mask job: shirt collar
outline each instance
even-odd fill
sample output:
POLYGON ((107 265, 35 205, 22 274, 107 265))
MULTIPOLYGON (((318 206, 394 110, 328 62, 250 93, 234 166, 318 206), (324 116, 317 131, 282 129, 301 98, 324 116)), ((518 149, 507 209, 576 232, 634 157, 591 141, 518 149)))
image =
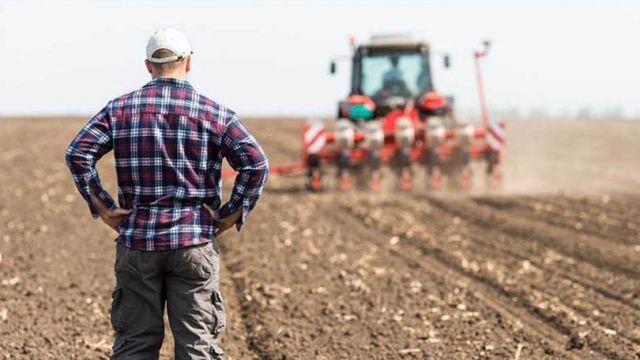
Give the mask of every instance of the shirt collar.
POLYGON ((157 85, 161 85, 179 87, 189 89, 193 89, 192 85, 186 80, 176 79, 178 78, 161 77, 159 77, 152 80, 145 85, 145 87, 147 87, 157 85))

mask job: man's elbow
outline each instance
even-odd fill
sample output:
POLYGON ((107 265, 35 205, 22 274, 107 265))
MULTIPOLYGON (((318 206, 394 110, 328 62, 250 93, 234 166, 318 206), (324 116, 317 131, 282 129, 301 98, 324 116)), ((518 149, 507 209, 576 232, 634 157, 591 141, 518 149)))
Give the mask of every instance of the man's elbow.
POLYGON ((70 146, 66 149, 65 156, 65 162, 67 166, 67 167, 71 167, 71 166, 73 159, 73 154, 72 147, 70 146))
POLYGON ((263 173, 265 178, 267 178, 269 174, 269 162, 267 158, 266 157, 261 167, 261 169, 263 173))
POLYGON ((67 166, 69 169, 73 169, 78 163, 79 159, 76 147, 72 144, 70 145, 69 145, 65 153, 65 162, 67 166))

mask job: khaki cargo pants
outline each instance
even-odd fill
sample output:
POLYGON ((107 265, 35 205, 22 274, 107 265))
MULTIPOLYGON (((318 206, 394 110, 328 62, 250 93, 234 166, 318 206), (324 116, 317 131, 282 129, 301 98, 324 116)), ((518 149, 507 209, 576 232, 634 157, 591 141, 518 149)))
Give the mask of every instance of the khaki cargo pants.
POLYGON ((219 250, 215 240, 213 242, 173 251, 147 252, 129 249, 118 241, 115 262, 116 285, 112 295, 111 322, 116 333, 111 360, 144 360, 157 359, 164 338, 164 324, 163 319, 165 302, 167 307, 170 326, 175 340, 175 360, 223 359, 223 353, 218 344, 218 337, 225 327, 225 313, 219 287, 219 250))

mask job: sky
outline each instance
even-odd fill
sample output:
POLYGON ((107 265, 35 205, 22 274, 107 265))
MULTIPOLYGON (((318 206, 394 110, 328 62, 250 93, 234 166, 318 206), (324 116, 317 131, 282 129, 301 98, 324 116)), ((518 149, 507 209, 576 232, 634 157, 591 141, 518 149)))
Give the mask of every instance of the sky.
POLYGON ((492 108, 547 109, 552 112, 575 112, 587 107, 597 110, 619 107, 626 116, 640 117, 640 1, 383 1, 56 1, 0 1, 0 64, 4 70, 0 83, 0 116, 19 115, 89 115, 95 113, 111 99, 143 85, 150 79, 143 64, 147 39, 157 28, 174 27, 187 34, 194 50, 190 80, 197 90, 244 116, 267 115, 331 115, 335 113, 336 102, 348 94, 350 70, 348 61, 338 62, 338 74, 330 76, 328 71, 331 58, 350 55, 349 35, 362 43, 374 33, 410 34, 429 43, 432 50, 435 87, 442 93, 455 96, 457 107, 477 115, 478 104, 472 54, 482 40, 490 39, 493 46, 483 65, 488 101, 492 108), (444 70, 441 60, 442 54, 450 54, 453 67, 444 70))

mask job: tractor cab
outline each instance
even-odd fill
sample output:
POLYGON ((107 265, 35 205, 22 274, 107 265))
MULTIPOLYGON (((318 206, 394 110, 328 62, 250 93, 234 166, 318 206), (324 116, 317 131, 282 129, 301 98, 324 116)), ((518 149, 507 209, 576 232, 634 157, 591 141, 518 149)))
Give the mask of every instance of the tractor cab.
MULTIPOLYGON (((421 96, 433 90, 429 53, 429 46, 424 42, 415 40, 407 36, 387 36, 375 36, 367 43, 361 44, 354 48, 352 59, 351 83, 350 96, 365 96, 373 101, 375 105, 375 113, 371 116, 380 117, 385 115, 391 110, 405 107, 410 100, 416 100, 421 96)), ((348 101, 339 103, 339 117, 348 118, 352 117, 347 111, 353 108, 348 101)), ((331 64, 331 71, 335 73, 335 64, 331 64)), ((448 59, 445 59, 445 65, 448 65, 448 59)))

